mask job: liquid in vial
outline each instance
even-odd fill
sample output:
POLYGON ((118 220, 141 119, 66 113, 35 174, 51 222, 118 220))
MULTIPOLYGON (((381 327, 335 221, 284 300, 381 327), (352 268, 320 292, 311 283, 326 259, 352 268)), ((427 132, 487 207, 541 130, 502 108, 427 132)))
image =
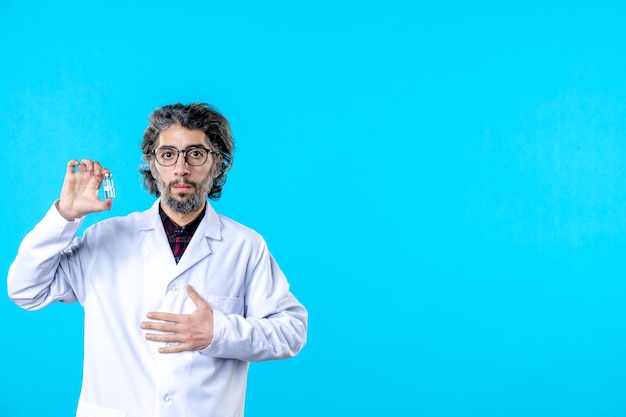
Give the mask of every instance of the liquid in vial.
POLYGON ((104 198, 115 198, 115 190, 114 186, 113 177, 111 173, 106 173, 104 176, 103 182, 104 198))

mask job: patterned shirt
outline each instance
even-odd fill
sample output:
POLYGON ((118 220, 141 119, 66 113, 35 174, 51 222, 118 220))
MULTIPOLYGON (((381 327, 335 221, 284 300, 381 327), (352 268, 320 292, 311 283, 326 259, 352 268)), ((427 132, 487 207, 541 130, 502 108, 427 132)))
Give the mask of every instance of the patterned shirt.
POLYGON ((178 225, 165 213, 159 204, 159 212, 167 238, 173 253, 176 263, 178 263, 204 216, 206 209, 206 205, 199 215, 190 223, 182 227, 178 225))

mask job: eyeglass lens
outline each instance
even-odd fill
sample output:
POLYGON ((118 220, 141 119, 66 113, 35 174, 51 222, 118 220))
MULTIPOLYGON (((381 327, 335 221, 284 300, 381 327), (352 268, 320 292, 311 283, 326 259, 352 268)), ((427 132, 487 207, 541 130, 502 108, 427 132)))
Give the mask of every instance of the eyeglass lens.
POLYGON ((191 166, 199 166, 204 164, 208 158, 209 150, 199 147, 192 147, 182 151, 172 147, 161 147, 155 151, 156 161, 163 166, 171 166, 176 164, 180 153, 182 153, 187 163, 191 166))

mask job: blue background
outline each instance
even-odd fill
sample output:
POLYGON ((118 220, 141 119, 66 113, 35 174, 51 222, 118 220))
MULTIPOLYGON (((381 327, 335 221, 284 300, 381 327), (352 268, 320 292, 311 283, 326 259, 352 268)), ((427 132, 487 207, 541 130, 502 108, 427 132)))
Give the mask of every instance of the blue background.
MULTIPOLYGON (((3 0, 0 4, 0 136, 5 147, 0 168, 4 249, 0 269, 6 272, 21 240, 59 194, 66 163, 70 158, 97 158, 115 174, 117 197, 111 212, 91 216, 86 223, 147 208, 154 199, 142 189, 136 168, 140 162, 139 145, 148 115, 158 106, 175 102, 210 101, 230 119, 237 141, 235 161, 217 210, 261 232, 290 281, 294 292, 310 311, 309 343, 296 359, 251 365, 246 416, 626 416, 626 261, 626 100, 626 7, 617 1, 542 2, 284 1, 72 1, 42 2, 3 0)), ((2 296, 0 416, 73 415, 80 387, 82 360, 82 311, 79 305, 55 305, 38 312, 24 312, 2 296)))

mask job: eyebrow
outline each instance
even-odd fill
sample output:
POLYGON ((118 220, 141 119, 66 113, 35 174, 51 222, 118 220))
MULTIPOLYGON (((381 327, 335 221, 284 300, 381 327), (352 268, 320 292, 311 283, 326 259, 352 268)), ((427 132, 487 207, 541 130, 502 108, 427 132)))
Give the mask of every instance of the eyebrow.
MULTIPOLYGON (((192 144, 183 149, 182 150, 184 150, 196 147, 201 147, 205 148, 210 149, 207 145, 203 144, 192 144)), ((179 149, 172 145, 162 145, 155 149, 166 147, 178 150, 181 150, 182 149, 179 149)))

